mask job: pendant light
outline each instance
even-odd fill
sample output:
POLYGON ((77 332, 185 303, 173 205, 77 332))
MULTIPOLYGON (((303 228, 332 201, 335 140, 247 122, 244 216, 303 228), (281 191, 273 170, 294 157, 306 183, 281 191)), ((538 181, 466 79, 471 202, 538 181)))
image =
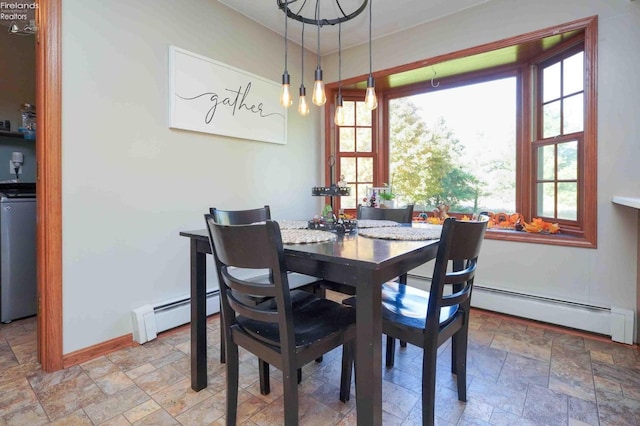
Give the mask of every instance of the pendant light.
MULTIPOLYGON (((304 24, 315 25, 317 29, 317 66, 315 70, 312 102, 318 106, 323 106, 326 102, 326 95, 321 64, 320 37, 320 28, 326 25, 332 26, 349 21, 363 13, 367 7, 370 0, 359 0, 355 2, 354 9, 348 10, 340 3, 344 0, 323 0, 323 4, 334 3, 334 8, 340 12, 335 15, 321 16, 320 6, 321 0, 305 0, 299 3, 300 7, 295 11, 291 10, 289 6, 299 0, 276 0, 277 7, 285 14, 285 65, 282 80, 282 88, 281 103, 285 106, 291 105, 290 78, 287 69, 287 45, 288 37, 287 20, 291 19, 303 23, 303 38, 304 36, 304 24)), ((298 110, 301 115, 308 115, 308 105, 306 101, 306 89, 302 81, 300 88, 300 96, 298 110)), ((371 39, 371 27, 370 29, 370 41, 371 39)))
POLYGON ((372 4, 373 0, 369 0, 369 59, 370 71, 369 75, 367 79, 367 86, 365 98, 365 108, 371 111, 377 108, 377 97, 375 91, 375 82, 374 78, 372 74, 372 45, 371 47, 372 39, 372 4))
POLYGON ((312 100, 315 105, 320 106, 324 105, 326 102, 326 96, 323 79, 323 72, 321 68, 320 61, 320 29, 321 25, 319 19, 319 0, 316 3, 316 10, 317 42, 317 67, 315 71, 315 76, 314 87, 312 96, 312 100))
POLYGON ((342 84, 341 77, 341 22, 338 25, 339 59, 338 79, 339 81, 338 93, 336 102, 336 106, 334 119, 334 123, 338 126, 343 126, 345 123, 345 115, 343 105, 343 99, 341 93, 341 88, 342 84))
POLYGON ((304 85, 304 54, 305 56, 304 47, 304 23, 303 21, 302 29, 302 33, 301 64, 301 84, 299 90, 299 94, 298 113, 302 116, 307 116, 310 111, 309 106, 307 102, 306 95, 306 89, 304 85))
POLYGON ((288 30, 288 18, 285 12, 285 34, 284 38, 285 42, 285 63, 284 72, 282 76, 282 89, 280 99, 280 103, 283 107, 287 108, 291 106, 293 102, 290 89, 290 76, 287 69, 287 59, 288 50, 287 52, 288 30))

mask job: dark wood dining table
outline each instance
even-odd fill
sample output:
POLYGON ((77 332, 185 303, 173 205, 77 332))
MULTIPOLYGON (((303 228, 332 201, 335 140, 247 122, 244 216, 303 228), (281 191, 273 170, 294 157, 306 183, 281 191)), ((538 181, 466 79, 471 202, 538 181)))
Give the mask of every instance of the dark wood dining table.
MULTIPOLYGON (((439 240, 408 241, 390 240, 365 237, 354 233, 340 236, 333 242, 309 244, 285 244, 286 265, 288 270, 321 278, 354 288, 358 299, 356 319, 357 336, 356 363, 356 404, 358 425, 382 425, 382 351, 381 284, 405 273, 435 258, 439 240)), ((190 239, 191 284, 191 385, 195 392, 207 387, 206 290, 206 255, 211 253, 207 230, 184 231, 179 234, 190 239)))

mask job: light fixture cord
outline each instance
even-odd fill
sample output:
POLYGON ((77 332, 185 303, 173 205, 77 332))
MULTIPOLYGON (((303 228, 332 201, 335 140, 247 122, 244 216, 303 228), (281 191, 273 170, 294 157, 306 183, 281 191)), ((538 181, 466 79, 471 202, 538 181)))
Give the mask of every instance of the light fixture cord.
POLYGON ((338 26, 339 30, 338 34, 339 50, 339 86, 338 97, 342 96, 341 95, 341 88, 342 84, 341 77, 341 23, 339 23, 338 26))
POLYGON ((370 71, 370 75, 372 75, 372 50, 371 46, 372 34, 372 6, 373 0, 369 0, 369 53, 370 71))
POLYGON ((302 25, 301 48, 301 58, 302 56, 301 63, 301 83, 303 87, 304 85, 304 38, 304 34, 305 24, 303 21, 302 25))
POLYGON ((288 38, 288 18, 287 14, 288 8, 286 0, 284 4, 285 8, 283 11, 284 11, 285 21, 285 60, 284 73, 288 73, 287 65, 288 59, 288 48, 287 50, 288 44, 287 42, 288 38))
POLYGON ((317 61, 318 69, 320 66, 320 21, 319 14, 320 16, 319 9, 319 0, 316 0, 316 7, 317 37, 317 61))

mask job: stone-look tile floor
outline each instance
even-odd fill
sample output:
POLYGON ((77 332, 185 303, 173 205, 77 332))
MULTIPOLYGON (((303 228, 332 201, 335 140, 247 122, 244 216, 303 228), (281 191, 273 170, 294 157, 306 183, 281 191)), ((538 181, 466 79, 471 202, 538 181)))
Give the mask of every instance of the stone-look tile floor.
MULTIPOLYGON (((640 425, 640 354, 638 347, 613 343, 604 338, 478 310, 472 312, 468 360, 468 402, 458 402, 454 378, 450 373, 450 344, 441 347, 438 367, 436 417, 437 425, 640 425)), ((224 425, 225 369, 218 361, 219 345, 219 316, 208 318, 209 361, 208 388, 196 393, 190 389, 189 330, 186 326, 162 334, 158 339, 136 347, 125 349, 55 373, 43 373, 36 359, 36 320, 31 318, 0 325, 0 425, 224 425)), ((341 350, 337 349, 325 356, 322 363, 312 363, 303 368, 303 380, 299 387, 300 425, 356 425, 355 395, 353 386, 351 400, 344 405, 338 398, 341 350)), ((383 421, 385 425, 421 425, 420 385, 421 351, 411 346, 397 352, 395 368, 383 368, 383 421)), ((256 358, 242 351, 239 406, 239 425, 281 425, 283 412, 281 375, 273 369, 271 395, 260 396, 256 358)))

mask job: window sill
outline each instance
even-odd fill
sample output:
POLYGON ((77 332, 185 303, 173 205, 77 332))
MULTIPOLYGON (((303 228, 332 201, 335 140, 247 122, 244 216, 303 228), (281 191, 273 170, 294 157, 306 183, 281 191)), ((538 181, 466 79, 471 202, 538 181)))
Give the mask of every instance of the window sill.
POLYGON ((507 230, 491 228, 486 230, 485 238, 495 240, 521 242, 528 243, 552 245, 587 248, 596 248, 595 244, 581 237, 559 233, 557 234, 538 234, 512 230, 507 230))

